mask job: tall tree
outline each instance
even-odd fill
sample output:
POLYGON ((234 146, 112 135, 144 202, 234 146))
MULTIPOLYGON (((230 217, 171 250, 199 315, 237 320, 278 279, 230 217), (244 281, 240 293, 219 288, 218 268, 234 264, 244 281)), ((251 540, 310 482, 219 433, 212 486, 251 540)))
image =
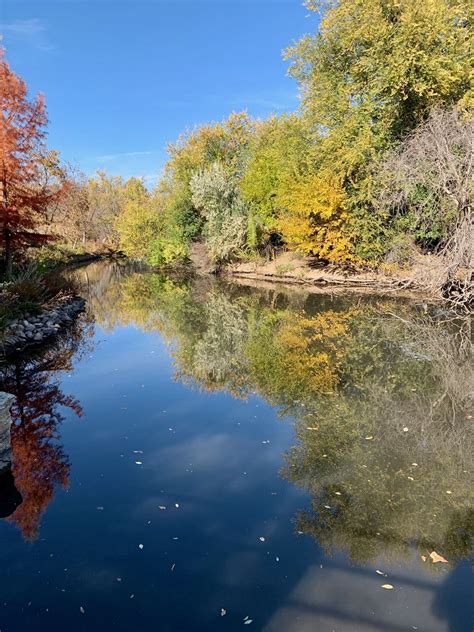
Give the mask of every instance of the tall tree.
POLYGON ((7 273, 11 270, 13 251, 17 246, 40 241, 46 237, 34 233, 35 229, 46 212, 47 205, 62 193, 62 187, 51 179, 52 171, 49 164, 50 156, 46 150, 44 143, 47 118, 43 96, 39 95, 33 100, 29 100, 26 83, 13 72, 4 58, 4 53, 0 49, 0 243, 3 247, 4 255, 4 262, 7 273))

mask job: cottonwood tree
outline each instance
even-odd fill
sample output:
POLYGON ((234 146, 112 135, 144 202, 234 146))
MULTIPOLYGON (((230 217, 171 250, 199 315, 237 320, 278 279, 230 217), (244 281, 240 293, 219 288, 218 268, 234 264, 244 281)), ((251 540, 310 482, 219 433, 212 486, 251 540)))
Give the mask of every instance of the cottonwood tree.
POLYGON ((25 82, 11 70, 4 58, 4 53, 0 50, 0 242, 3 247, 3 255, 5 268, 8 274, 11 270, 14 250, 20 246, 42 241, 47 237, 34 232, 44 218, 48 205, 62 194, 63 186, 54 175, 51 162, 53 156, 47 152, 44 143, 47 118, 43 95, 38 95, 32 102, 28 98, 27 87, 25 82))

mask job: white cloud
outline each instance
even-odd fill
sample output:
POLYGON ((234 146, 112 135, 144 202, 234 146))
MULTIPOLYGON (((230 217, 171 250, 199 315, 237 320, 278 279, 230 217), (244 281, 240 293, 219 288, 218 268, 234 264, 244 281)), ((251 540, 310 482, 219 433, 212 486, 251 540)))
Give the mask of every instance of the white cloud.
POLYGON ((40 50, 47 51, 52 50, 56 47, 48 40, 46 26, 39 18, 32 18, 23 20, 15 20, 8 22, 4 22, 0 23, 0 32, 3 36, 6 42, 10 41, 18 41, 29 44, 40 50))

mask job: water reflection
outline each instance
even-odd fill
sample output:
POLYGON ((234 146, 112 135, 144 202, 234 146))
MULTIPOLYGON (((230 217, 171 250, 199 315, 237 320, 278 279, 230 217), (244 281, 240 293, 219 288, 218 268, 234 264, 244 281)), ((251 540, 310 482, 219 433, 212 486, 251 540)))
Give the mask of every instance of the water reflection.
MULTIPOLYGON (((109 277, 97 293, 97 283, 89 297, 96 317, 107 330, 118 324, 132 323, 145 331, 158 331, 168 343, 175 363, 175 378, 202 390, 224 390, 239 398, 255 392, 294 420, 297 441, 285 456, 282 476, 310 492, 311 504, 296 517, 296 529, 311 534, 327 552, 344 550, 357 562, 383 557, 392 560, 411 556, 413 548, 433 566, 428 554, 434 550, 453 563, 473 552, 474 524, 472 485, 472 431, 474 379, 471 321, 465 318, 449 319, 435 307, 431 314, 404 301, 323 297, 278 290, 259 290, 201 280, 183 281, 135 272, 126 275, 120 264, 107 268, 109 277)), ((86 274, 104 279, 100 266, 86 274)))
POLYGON ((53 498, 57 484, 67 489, 69 479, 70 465, 60 441, 60 426, 64 418, 62 408, 70 408, 78 417, 82 416, 82 409, 78 400, 72 396, 64 394, 60 385, 61 374, 72 370, 72 363, 85 349, 85 341, 90 330, 86 322, 82 320, 65 335, 60 336, 55 343, 40 353, 30 355, 24 354, 13 360, 9 365, 0 367, 0 389, 14 395, 16 399, 11 411, 13 421, 11 431, 13 466, 9 481, 2 481, 1 494, 17 500, 15 506, 10 503, 9 520, 17 526, 26 540, 33 540, 37 538, 42 515, 53 498))
POLYGON ((13 443, 16 486, 24 501, 10 518, 30 540, 37 536, 39 521, 59 485, 70 485, 69 494, 59 494, 33 550, 11 538, 3 550, 13 587, 5 589, 3 601, 16 604, 5 617, 9 623, 20 610, 28 618, 31 579, 41 570, 37 613, 27 620, 32 630, 53 602, 59 613, 55 623, 41 619, 47 629, 102 629, 105 612, 111 626, 121 630, 157 628, 177 630, 241 629, 245 615, 252 617, 254 629, 294 632, 312 629, 349 631, 426 629, 440 632, 468 630, 472 586, 469 559, 473 548, 472 449, 473 377, 471 322, 405 301, 310 294, 277 286, 257 288, 205 279, 180 279, 145 273, 117 262, 96 264, 77 271, 87 293, 91 318, 95 318, 94 353, 76 361, 91 344, 87 322, 39 356, 19 359, 3 371, 3 389, 17 394, 13 443), (83 413, 90 424, 61 424, 65 415, 83 413), (432 550, 448 560, 448 564, 431 562, 432 550), (380 588, 385 581, 394 585, 392 592, 380 588))

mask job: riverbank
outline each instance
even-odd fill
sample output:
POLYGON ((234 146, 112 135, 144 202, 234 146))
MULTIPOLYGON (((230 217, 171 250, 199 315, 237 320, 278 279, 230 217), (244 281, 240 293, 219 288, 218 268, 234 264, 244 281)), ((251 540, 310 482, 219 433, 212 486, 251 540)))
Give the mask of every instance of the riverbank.
POLYGON ((454 282, 449 287, 445 286, 446 267, 438 256, 420 255, 408 266, 385 265, 381 270, 357 270, 328 265, 310 257, 303 257, 293 252, 288 251, 280 253, 270 260, 260 259, 230 263, 217 269, 207 255, 203 244, 196 244, 191 251, 190 262, 193 270, 199 274, 218 274, 232 279, 249 280, 262 283, 275 283, 304 286, 308 291, 341 292, 346 291, 388 295, 407 296, 432 301, 442 301, 468 309, 470 305, 467 289, 473 270, 460 270, 454 282))
POLYGON ((11 354, 21 352, 31 347, 40 346, 54 338, 63 330, 74 322, 79 315, 85 308, 86 301, 80 297, 59 297, 37 314, 26 313, 22 318, 12 320, 0 334, 0 357, 7 357, 11 354))
POLYGON ((66 271, 117 255, 109 252, 66 253, 58 249, 49 249, 31 260, 0 283, 0 359, 32 347, 39 346, 55 337, 59 332, 72 323, 84 309, 85 301, 80 295, 80 289, 75 281, 66 271))

